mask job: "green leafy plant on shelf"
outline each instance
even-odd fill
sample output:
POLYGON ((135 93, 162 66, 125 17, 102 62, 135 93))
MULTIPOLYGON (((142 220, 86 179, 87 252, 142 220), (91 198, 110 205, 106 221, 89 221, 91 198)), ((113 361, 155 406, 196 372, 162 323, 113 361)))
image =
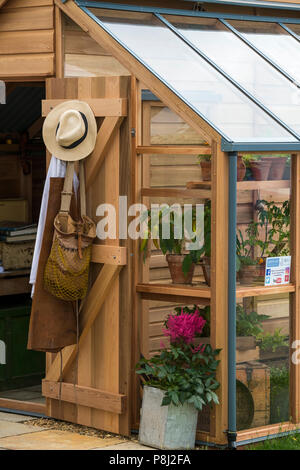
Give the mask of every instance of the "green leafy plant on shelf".
POLYGON ((261 257, 268 256, 266 257, 287 256, 290 252, 290 201, 288 200, 284 201, 280 206, 273 201, 258 200, 256 206, 258 210, 259 226, 264 228, 265 237, 263 241, 257 240, 256 245, 261 248, 261 257))
POLYGON ((259 238, 259 229, 258 231, 259 224, 256 222, 250 222, 245 231, 245 238, 239 228, 236 238, 236 268, 238 272, 242 266, 252 266, 258 264, 258 260, 253 257, 253 250, 256 245, 259 238))
POLYGON ((283 347, 288 347, 289 343, 287 335, 281 333, 282 329, 281 328, 277 328, 274 332, 273 334, 272 334, 268 332, 262 332, 258 334, 256 338, 257 338, 258 344, 261 350, 264 351, 269 351, 276 352, 277 349, 283 347))
POLYGON ((156 216, 156 223, 152 223, 152 219, 153 215, 150 209, 142 215, 141 221, 147 223, 147 229, 141 244, 140 248, 144 255, 144 260, 148 252, 148 246, 149 240, 152 240, 156 249, 160 249, 164 255, 169 254, 184 255, 182 266, 182 270, 185 276, 187 275, 193 263, 197 263, 200 259, 203 249, 204 248, 199 249, 187 250, 186 247, 190 243, 195 243, 196 239, 201 238, 201 234, 202 228, 197 226, 196 221, 196 209, 194 205, 191 209, 192 222, 191 233, 188 232, 185 222, 185 216, 191 215, 186 211, 182 217, 178 217, 172 208, 172 206, 167 206, 158 212, 158 216, 156 216), (169 217, 170 231, 167 237, 164 233, 163 228, 163 222, 166 217, 169 217), (179 231, 183 235, 179 238, 178 236, 179 231))
POLYGON ((242 336, 240 337, 248 336, 252 336, 256 337, 263 333, 263 326, 262 322, 271 317, 267 315, 259 314, 254 311, 247 313, 241 305, 237 305, 236 312, 236 332, 237 336, 242 336))
POLYGON ((216 373, 219 362, 216 358, 221 350, 213 350, 209 344, 195 346, 194 341, 196 334, 201 334, 206 321, 196 313, 184 313, 183 311, 178 315, 169 315, 163 335, 170 338, 170 346, 162 350, 150 359, 142 358, 138 363, 136 367, 136 373, 140 375, 144 384, 150 386, 161 389, 165 392, 163 397, 162 406, 172 404, 176 406, 180 406, 187 402, 195 406, 196 410, 202 410, 203 406, 212 403, 218 404, 219 402, 216 392, 220 385, 216 378, 216 373))

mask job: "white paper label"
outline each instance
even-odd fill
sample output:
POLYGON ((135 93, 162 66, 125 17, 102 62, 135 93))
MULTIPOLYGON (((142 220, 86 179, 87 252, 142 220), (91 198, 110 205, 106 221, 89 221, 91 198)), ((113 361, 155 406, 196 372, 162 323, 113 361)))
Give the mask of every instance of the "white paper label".
POLYGON ((279 257, 271 257, 266 259, 265 280, 265 286, 272 286, 286 284, 290 283, 290 274, 291 256, 283 256, 279 257))

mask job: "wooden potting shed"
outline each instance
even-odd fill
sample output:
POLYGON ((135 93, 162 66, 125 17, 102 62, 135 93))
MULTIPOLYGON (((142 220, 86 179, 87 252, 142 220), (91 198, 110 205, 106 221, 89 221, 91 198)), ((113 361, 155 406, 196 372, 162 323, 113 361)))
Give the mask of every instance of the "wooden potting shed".
MULTIPOLYGON (((97 240, 93 245, 91 287, 80 314, 79 354, 75 344, 63 349, 62 385, 59 354, 47 353, 45 378, 42 387, 46 405, 28 402, 19 404, 0 393, 0 408, 23 409, 112 432, 127 435, 139 427, 142 386, 135 373, 135 365, 142 355, 149 357, 159 350, 163 334, 163 323, 174 308, 197 305, 210 314, 210 345, 220 349, 218 373, 220 404, 199 414, 197 440, 213 445, 233 446, 298 429, 300 422, 300 367, 294 357, 300 337, 300 99, 300 1, 224 0, 189 1, 185 0, 103 2, 72 0, 0 0, 0 78, 5 84, 8 105, 10 95, 15 97, 16 117, 25 110, 32 114, 31 99, 40 102, 41 110, 26 129, 34 137, 40 130, 45 116, 63 100, 77 99, 88 102, 98 120, 98 134, 95 149, 86 162, 87 214, 99 223, 98 205, 111 204, 116 208, 117 234, 115 239, 97 240), (144 262, 139 241, 127 237, 127 221, 117 218, 121 209, 137 203, 200 204, 211 209, 210 286, 204 280, 202 266, 197 264, 192 284, 173 285, 164 255, 152 245, 144 262), (261 225, 261 204, 275 215, 276 207, 286 218, 273 226, 272 247, 283 235, 279 259, 292 257, 285 280, 267 284, 267 275, 244 283, 236 273, 236 234, 247 236, 247 229, 257 223, 256 239, 263 241, 274 219, 261 225), (237 164, 240 154, 248 162, 270 156, 268 174, 260 178, 246 174, 238 181, 237 164), (254 313, 258 316, 258 331, 243 329, 241 320, 254 313), (199 162, 210 155, 212 176, 204 181, 199 162), (286 163, 280 177, 272 175, 270 162, 280 158, 286 163)), ((0 278, 0 295, 17 295, 30 292, 27 275, 0 278)), ((0 143, 0 152, 6 162, 1 169, 9 167, 7 143, 0 143)), ((274 255, 258 252, 259 244, 253 244, 251 257, 274 255)), ((3 188, 9 188, 11 177, 2 172, 3 188)), ((49 164, 51 155, 40 156, 49 164)), ((129 224, 134 214, 128 213, 129 224)), ((31 206, 35 196, 31 190, 31 206)))

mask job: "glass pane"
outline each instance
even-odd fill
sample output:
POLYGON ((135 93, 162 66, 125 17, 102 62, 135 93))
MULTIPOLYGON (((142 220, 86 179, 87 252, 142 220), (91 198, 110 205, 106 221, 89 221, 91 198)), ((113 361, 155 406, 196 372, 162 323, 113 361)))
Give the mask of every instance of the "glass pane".
MULTIPOLYGON (((189 19, 184 19, 184 22, 172 22, 175 27, 197 47, 255 97, 283 121, 300 134, 299 92, 297 87, 255 52, 218 20, 214 19, 202 19, 198 19, 191 23, 189 19)), ((285 33, 278 37, 282 39, 280 54, 295 69, 295 78, 300 78, 300 44, 293 38, 286 34, 284 30, 280 28, 285 33), (298 61, 289 59, 289 38, 295 50, 291 52, 294 58, 299 57, 298 61), (286 56, 283 52, 283 48, 287 51, 286 56), (284 40, 287 45, 283 44, 284 40)), ((266 26, 263 22, 261 28, 265 32, 266 26)), ((267 31, 275 25, 268 25, 267 31)), ((247 25, 254 23, 246 21, 247 25)))
POLYGON ((111 33, 142 61, 180 96, 200 113, 217 128, 229 139, 235 141, 266 141, 296 141, 293 137, 278 124, 274 121, 200 57, 179 38, 158 20, 151 15, 128 14, 126 19, 123 12, 118 19, 116 12, 110 16, 106 16, 98 9, 93 9, 95 13, 111 33))
MULTIPOLYGON (((168 108, 163 106, 152 106, 150 113, 150 145, 165 145, 169 144, 184 145, 190 144, 188 145, 204 144, 205 142, 201 135, 192 128, 186 123, 176 114, 168 108)), ((148 145, 148 142, 144 142, 144 145, 148 145)))
POLYGON ((261 51, 288 73, 298 82, 300 82, 300 43, 276 23, 269 23, 246 21, 230 21, 231 25, 236 28, 239 32, 261 51))
POLYGON ((237 317, 236 370, 237 418, 237 429, 241 430, 290 421, 289 400, 289 339, 290 305, 289 293, 280 295, 249 297, 240 300, 237 304, 237 317))

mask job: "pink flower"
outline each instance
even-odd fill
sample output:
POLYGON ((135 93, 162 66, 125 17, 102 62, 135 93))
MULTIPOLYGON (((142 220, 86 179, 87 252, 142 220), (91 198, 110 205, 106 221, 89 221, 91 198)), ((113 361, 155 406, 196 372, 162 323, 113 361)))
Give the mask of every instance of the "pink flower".
POLYGON ((205 346, 204 344, 199 344, 197 347, 193 348, 191 346, 191 350, 193 354, 195 354, 200 351, 202 354, 203 350, 204 352, 205 346))
POLYGON ((166 324, 166 328, 163 332, 165 336, 169 336, 172 343, 182 340, 187 344, 191 343, 195 337, 196 333, 201 333, 206 322, 203 317, 199 316, 199 311, 197 310, 193 314, 184 313, 182 308, 181 315, 171 315, 169 316, 166 324))

